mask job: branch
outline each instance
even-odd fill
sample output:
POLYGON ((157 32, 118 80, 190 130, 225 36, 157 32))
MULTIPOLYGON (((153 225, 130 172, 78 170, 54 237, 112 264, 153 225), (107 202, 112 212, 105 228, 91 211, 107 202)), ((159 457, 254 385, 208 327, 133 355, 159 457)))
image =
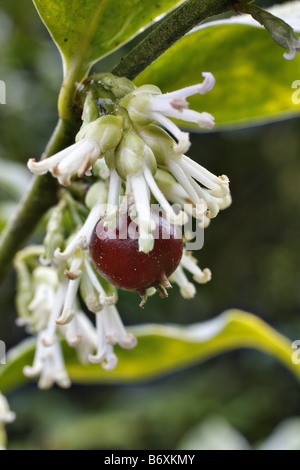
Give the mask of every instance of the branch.
MULTIPOLYGON (((168 17, 150 34, 139 44, 111 71, 117 75, 133 79, 173 44, 195 26, 209 18, 227 11, 231 4, 232 0, 189 0, 168 17)), ((46 211, 57 202, 57 188, 56 181, 49 175, 34 178, 31 187, 21 202, 17 211, 4 230, 0 240, 0 283, 5 276, 16 253, 30 235, 46 211)), ((45 159, 73 143, 79 124, 74 116, 75 122, 60 120, 48 145, 44 155, 45 159)), ((63 103, 67 107, 73 103, 63 103)))
POLYGON ((112 71, 115 75, 124 76, 132 80, 177 41, 187 33, 194 27, 213 16, 221 14, 227 11, 232 6, 232 1, 228 0, 189 0, 168 17, 151 33, 124 57, 121 61, 112 71))

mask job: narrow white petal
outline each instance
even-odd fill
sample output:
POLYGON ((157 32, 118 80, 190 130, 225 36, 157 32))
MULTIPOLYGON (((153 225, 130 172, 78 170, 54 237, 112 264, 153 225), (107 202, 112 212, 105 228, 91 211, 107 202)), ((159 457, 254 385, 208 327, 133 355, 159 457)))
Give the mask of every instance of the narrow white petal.
POLYGON ((179 154, 185 153, 189 150, 191 143, 190 144, 189 134, 181 131, 179 127, 169 119, 163 115, 157 112, 151 112, 150 114, 152 119, 157 121, 169 131, 178 141, 177 145, 174 146, 174 150, 179 154))
POLYGON ((194 285, 195 284, 190 283, 184 273, 181 267, 179 266, 176 270, 171 276, 171 280, 177 283, 180 289, 181 295, 186 299, 190 299, 194 297, 196 293, 196 289, 194 285))
POLYGON ((52 310, 48 321, 48 325, 46 329, 42 333, 41 337, 41 341, 44 346, 51 346, 56 340, 56 328, 57 326, 56 321, 60 315, 64 304, 67 291, 67 282, 64 282, 59 285, 56 295, 52 310))
POLYGON ((197 260, 191 256, 185 253, 184 254, 181 261, 181 266, 187 270, 192 274, 195 281, 201 284, 205 283, 211 280, 211 271, 207 268, 202 271, 197 264, 197 260))
POLYGON ((150 196, 148 187, 143 175, 136 176, 135 175, 130 177, 132 186, 135 203, 138 215, 139 237, 139 250, 147 254, 153 249, 154 244, 154 240, 151 231, 152 226, 151 219, 150 196))
POLYGON ((102 208, 102 205, 96 205, 90 212, 84 224, 67 247, 63 253, 58 248, 55 252, 55 257, 62 260, 66 260, 74 255, 75 251, 79 248, 83 249, 87 249, 88 247, 93 230, 100 217, 101 212, 102 208))
POLYGON ((167 215, 169 221, 175 224, 183 225, 187 222, 187 217, 185 213, 181 210, 178 215, 175 212, 156 183, 156 182, 149 168, 145 167, 144 171, 144 175, 147 183, 153 195, 167 215))
POLYGON ((186 192, 189 197, 193 203, 193 204, 198 205, 196 204, 201 204, 201 199, 198 195, 194 188, 190 183, 190 180, 181 167, 178 162, 173 161, 175 160, 170 159, 168 163, 169 169, 170 171, 176 179, 186 192))
POLYGON ((46 174, 49 170, 57 165, 67 156, 74 151, 74 147, 78 144, 74 144, 69 147, 46 159, 36 162, 35 159, 30 159, 27 164, 28 167, 31 172, 35 174, 40 175, 46 174))
POLYGON ((59 325, 64 325, 68 323, 70 323, 74 316, 75 312, 75 307, 76 297, 80 282, 80 278, 78 278, 74 280, 70 280, 69 283, 65 301, 63 310, 60 316, 55 322, 59 325))
POLYGON ((102 312, 98 312, 96 315, 96 319, 97 339, 97 343, 98 341, 97 348, 98 346, 97 354, 95 355, 90 354, 88 357, 89 362, 96 364, 100 363, 104 360, 106 353, 106 349, 105 332, 103 323, 102 312))
POLYGON ((74 145, 73 152, 70 154, 59 163, 57 169, 57 174, 63 175, 68 174, 72 175, 72 174, 77 172, 85 156, 91 152, 93 152, 96 146, 95 142, 83 139, 74 145))

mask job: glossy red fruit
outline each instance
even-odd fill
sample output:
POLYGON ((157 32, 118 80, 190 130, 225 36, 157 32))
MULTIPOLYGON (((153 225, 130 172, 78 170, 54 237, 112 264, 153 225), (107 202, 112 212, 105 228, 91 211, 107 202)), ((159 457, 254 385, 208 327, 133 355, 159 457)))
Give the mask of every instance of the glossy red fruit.
POLYGON ((131 219, 128 214, 120 214, 117 227, 107 228, 104 221, 100 219, 94 228, 90 242, 90 251, 95 267, 102 277, 112 284, 121 289, 138 292, 143 298, 142 307, 146 300, 146 290, 151 287, 155 287, 162 297, 166 297, 166 288, 171 287, 168 278, 179 265, 183 252, 183 243, 180 229, 170 223, 157 211, 152 211, 152 218, 156 225, 153 235, 155 239, 153 250, 147 254, 139 251, 138 241, 139 235, 137 226, 131 219))

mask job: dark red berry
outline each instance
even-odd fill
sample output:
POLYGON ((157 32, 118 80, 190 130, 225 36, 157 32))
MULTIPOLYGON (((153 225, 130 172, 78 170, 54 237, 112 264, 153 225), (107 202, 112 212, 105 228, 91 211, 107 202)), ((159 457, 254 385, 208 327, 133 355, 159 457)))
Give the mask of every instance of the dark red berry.
POLYGON ((95 267, 102 277, 115 286, 125 290, 138 292, 143 298, 142 307, 146 301, 146 290, 151 287, 155 287, 162 297, 166 297, 166 288, 171 287, 168 278, 179 265, 183 252, 183 243, 180 229, 170 223, 157 211, 152 211, 152 218, 156 225, 156 229, 153 233, 154 239, 154 249, 147 254, 139 251, 138 239, 139 237, 137 225, 132 221, 128 214, 121 214, 116 227, 108 228, 103 220, 99 220, 93 231, 90 242, 90 251, 95 267))

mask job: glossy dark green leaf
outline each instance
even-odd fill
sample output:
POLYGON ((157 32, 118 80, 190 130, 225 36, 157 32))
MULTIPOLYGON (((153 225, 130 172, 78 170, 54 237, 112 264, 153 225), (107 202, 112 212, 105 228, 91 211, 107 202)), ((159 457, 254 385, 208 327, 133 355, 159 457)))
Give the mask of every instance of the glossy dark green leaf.
POLYGON ((33 0, 36 7, 41 17, 61 52, 67 69, 76 67, 80 62, 87 68, 101 58, 119 47, 160 16, 165 14, 181 3, 183 0, 159 0, 153 1, 143 0, 33 0))

